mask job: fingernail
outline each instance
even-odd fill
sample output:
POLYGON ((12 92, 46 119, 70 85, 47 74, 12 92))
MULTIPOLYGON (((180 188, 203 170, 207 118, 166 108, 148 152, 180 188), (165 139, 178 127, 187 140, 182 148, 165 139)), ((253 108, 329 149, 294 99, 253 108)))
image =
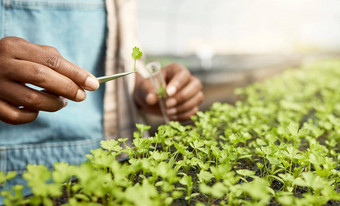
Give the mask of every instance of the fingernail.
POLYGON ((81 101, 85 99, 86 98, 86 94, 85 91, 84 91, 80 89, 78 89, 78 91, 76 95, 76 101, 81 101))
POLYGON ((169 107, 174 107, 177 103, 176 99, 172 98, 168 99, 166 102, 166 106, 169 107))
POLYGON ((97 79, 91 76, 89 76, 85 81, 85 89, 90 90, 95 90, 99 87, 99 83, 97 79))
POLYGON ((172 109, 168 109, 167 112, 168 115, 172 115, 177 113, 177 109, 175 108, 170 108, 172 109))
POLYGON ((169 97, 170 96, 171 96, 175 94, 177 89, 175 89, 177 88, 173 86, 169 86, 169 88, 168 86, 166 90, 169 97))
POLYGON ((69 102, 65 99, 67 98, 62 97, 63 105, 63 107, 66 107, 68 103, 69 102))

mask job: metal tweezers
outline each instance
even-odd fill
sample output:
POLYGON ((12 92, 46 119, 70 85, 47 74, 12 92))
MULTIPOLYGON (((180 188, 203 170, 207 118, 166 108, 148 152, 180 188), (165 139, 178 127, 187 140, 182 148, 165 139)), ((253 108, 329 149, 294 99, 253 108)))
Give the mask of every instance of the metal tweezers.
POLYGON ((121 77, 123 77, 133 73, 135 73, 138 71, 133 71, 131 72, 127 72, 119 73, 111 75, 99 77, 97 77, 97 79, 99 82, 100 83, 104 83, 112 80, 117 79, 121 77))

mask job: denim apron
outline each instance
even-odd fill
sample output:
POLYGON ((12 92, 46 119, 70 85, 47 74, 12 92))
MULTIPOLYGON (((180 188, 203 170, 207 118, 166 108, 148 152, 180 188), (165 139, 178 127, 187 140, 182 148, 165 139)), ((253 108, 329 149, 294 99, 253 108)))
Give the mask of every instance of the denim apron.
MULTIPOLYGON (((100 140, 104 139, 103 124, 103 103, 104 89, 103 84, 98 91, 92 92, 87 92, 87 99, 79 103, 69 101, 66 107, 57 112, 40 112, 37 118, 34 122, 22 125, 10 125, 0 122, 0 171, 15 171, 19 174, 18 178, 7 182, 6 187, 10 187, 16 184, 26 184, 20 176, 25 170, 27 164, 43 164, 52 169, 55 162, 68 162, 72 164, 79 164, 86 160, 85 156, 92 149, 98 148, 100 140)), ((104 75, 103 63, 105 54, 106 24, 106 17, 105 0, 0 0, 0 18, 1 38, 8 36, 14 36, 23 38, 32 43, 52 46, 58 49, 62 56, 70 61, 87 70, 96 76, 104 75)), ((0 206, 4 198, 0 196, 0 206)), ((0 184, 0 191, 4 189, 0 184)), ((27 187, 24 192, 29 193, 27 187)))

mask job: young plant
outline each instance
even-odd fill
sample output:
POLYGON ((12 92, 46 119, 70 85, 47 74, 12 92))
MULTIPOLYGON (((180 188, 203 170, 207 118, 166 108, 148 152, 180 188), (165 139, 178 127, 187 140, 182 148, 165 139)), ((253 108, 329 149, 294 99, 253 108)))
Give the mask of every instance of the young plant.
MULTIPOLYGON (((225 103, 214 103, 208 111, 198 113, 192 119, 193 125, 182 125, 178 122, 172 122, 158 127, 158 131, 151 137, 146 137, 145 132, 151 127, 140 124, 136 124, 137 130, 134 134, 133 146, 129 146, 125 143, 128 139, 109 140, 101 142, 101 148, 93 150, 87 156, 89 161, 79 166, 57 163, 52 173, 45 166, 30 165, 24 175, 34 195, 25 199, 22 194, 22 186, 12 186, 13 191, 4 191, 0 194, 5 197, 5 205, 56 205, 58 197, 63 190, 68 205, 178 205, 185 200, 187 205, 298 205, 340 205, 340 173, 339 169, 340 155, 339 145, 340 117, 340 95, 338 95, 340 86, 340 60, 319 63, 288 71, 278 77, 237 90, 243 99, 232 105, 225 103), (128 161, 116 161, 117 155, 125 152, 129 157, 128 161)), ((14 173, 5 174, 0 171, 0 183, 8 182, 9 186, 14 173)))
POLYGON ((134 47, 131 55, 134 61, 134 70, 136 73, 136 63, 137 59, 140 59, 141 58, 143 54, 139 49, 138 47, 134 47))

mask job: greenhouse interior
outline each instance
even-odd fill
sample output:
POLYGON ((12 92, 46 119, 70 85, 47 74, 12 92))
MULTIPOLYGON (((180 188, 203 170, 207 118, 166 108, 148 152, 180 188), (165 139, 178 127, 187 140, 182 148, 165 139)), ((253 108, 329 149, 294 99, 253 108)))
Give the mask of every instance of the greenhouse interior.
POLYGON ((0 205, 51 205, 80 206, 84 205, 165 206, 251 205, 290 206, 340 206, 340 2, 336 0, 239 0, 72 0, 68 2, 60 0, 0 0, 2 10, 0 10, 2 33, 0 41, 0 137, 0 205))

